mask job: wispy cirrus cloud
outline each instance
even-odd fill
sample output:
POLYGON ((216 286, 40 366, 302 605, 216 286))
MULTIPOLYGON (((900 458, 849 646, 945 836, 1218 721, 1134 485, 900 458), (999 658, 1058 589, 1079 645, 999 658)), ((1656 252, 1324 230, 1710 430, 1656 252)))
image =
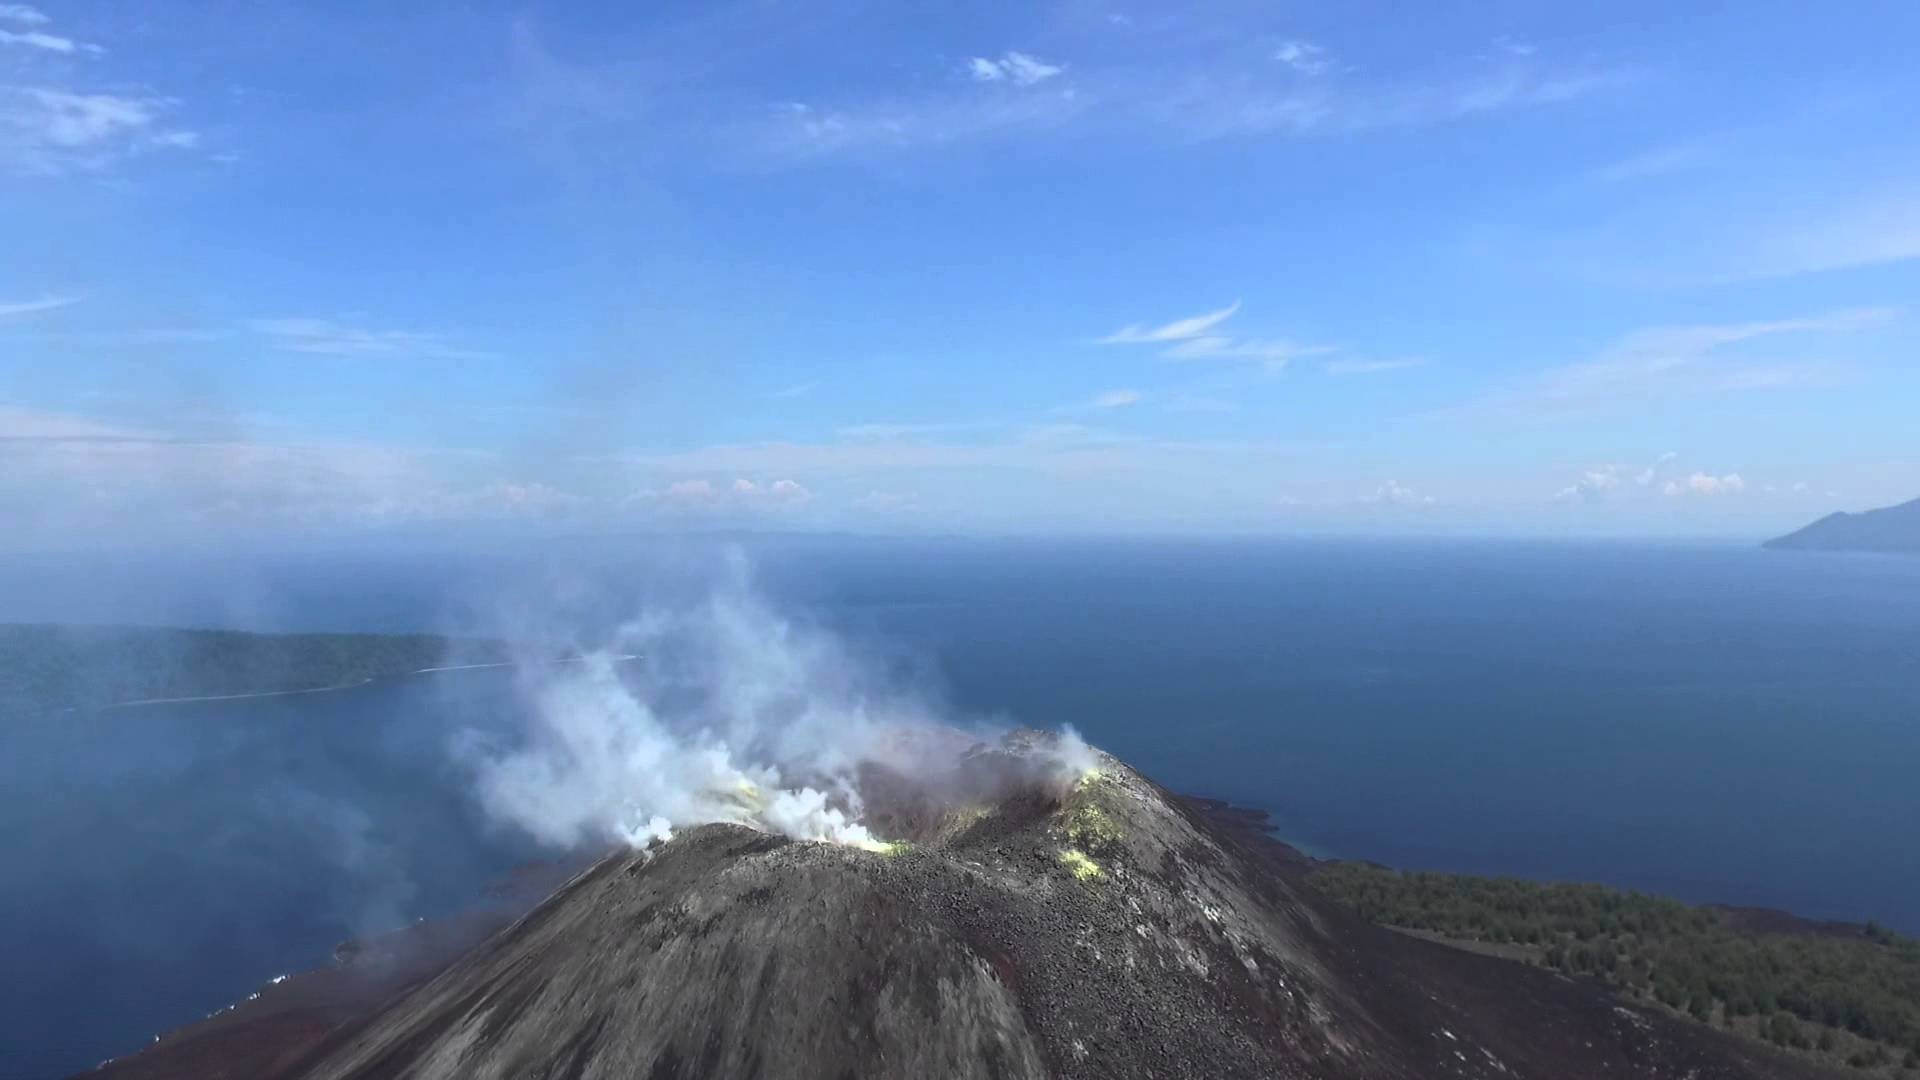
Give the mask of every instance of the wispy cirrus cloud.
MULTIPOLYGON (((1193 138, 1266 137, 1307 137, 1389 131, 1460 122, 1492 114, 1557 106, 1625 89, 1645 77, 1637 67, 1564 65, 1534 54, 1518 55, 1505 50, 1449 73, 1399 77, 1350 77, 1317 68, 1315 78, 1279 85, 1249 72, 1204 66, 1170 79, 1137 107, 1142 115, 1193 138)), ((1312 65, 1318 58, 1303 52, 1295 59, 1312 65)))
POLYGON ((167 126, 162 122, 179 104, 174 100, 156 96, 87 92, 48 86, 0 86, 0 168, 22 174, 53 176, 76 171, 96 171, 142 153, 192 149, 200 143, 197 132, 167 126))
POLYGON ((35 49, 60 54, 86 53, 99 54, 105 51, 99 46, 79 41, 42 29, 52 23, 52 19, 39 9, 28 5, 13 3, 0 4, 0 47, 14 47, 35 49), (8 29, 9 25, 22 29, 8 29))
POLYGON ((454 345, 445 335, 438 333, 367 328, 326 318, 294 317, 251 320, 247 327, 272 346, 285 351, 332 356, 408 356, 438 359, 484 359, 493 354, 454 345))
POLYGON ((1281 43, 1274 52, 1274 59, 1301 75, 1316 76, 1325 73, 1332 63, 1329 53, 1324 47, 1309 41, 1298 39, 1291 39, 1281 43))
POLYGON ((775 106, 762 142, 779 153, 934 145, 1072 128, 1117 137, 1166 136, 1181 140, 1239 137, 1298 137, 1357 133, 1453 122, 1511 110, 1555 106, 1621 89, 1644 77, 1638 68, 1557 61, 1535 49, 1501 48, 1456 62, 1448 71, 1384 76, 1334 62, 1327 48, 1303 39, 1288 39, 1257 64, 1218 49, 1168 49, 1143 63, 1079 63, 1072 67, 1018 52, 966 60, 964 82, 935 83, 915 92, 843 101, 806 100, 775 106), (1293 77, 1276 81, 1276 63, 1293 77))
POLYGON ((97 54, 103 53, 104 49, 97 45, 38 30, 12 31, 0 26, 0 47, 27 47, 62 54, 81 52, 97 54))
POLYGON ((1726 265, 1710 276, 1719 281, 1737 281, 1790 276, 1909 261, 1920 258, 1920 188, 1832 200, 1835 209, 1823 214, 1797 215, 1789 220, 1751 227, 1731 249, 1742 254, 1739 262, 1726 265))
POLYGON ((952 145, 1025 132, 1039 132, 1059 127, 1087 111, 1092 100, 1077 92, 1040 89, 1018 94, 971 93, 985 88, 973 87, 963 96, 940 95, 877 100, 839 106, 796 101, 779 104, 771 110, 772 124, 757 141, 777 154, 806 156, 862 149, 952 145))
POLYGON ((975 82, 1009 82, 1017 86, 1032 86, 1060 75, 1067 69, 1062 65, 1048 63, 1029 54, 1017 51, 1007 51, 998 59, 974 57, 968 61, 967 71, 975 82))
POLYGON ((1702 140, 1658 146, 1609 162, 1589 172, 1589 179, 1601 184, 1614 185, 1642 181, 1703 167, 1714 158, 1715 147, 1702 140))
POLYGON ((93 65, 76 66, 64 58, 104 56, 106 48, 50 29, 53 20, 38 8, 21 3, 0 4, 0 51, 46 54, 49 63, 23 68, 36 76, 0 83, 0 171, 24 175, 54 176, 81 171, 98 171, 143 154, 192 149, 200 145, 199 133, 169 122, 181 103, 169 96, 112 82, 103 90, 86 84, 97 73, 93 65))
POLYGON ((1427 362, 1425 357, 1395 358, 1340 357, 1325 362, 1322 366, 1327 374, 1335 376, 1351 376, 1372 374, 1421 366, 1427 362))
POLYGON ((1132 389, 1120 388, 1105 391, 1094 395, 1086 400, 1058 407, 1052 410, 1055 414, 1094 412, 1107 412, 1131 407, 1145 400, 1145 396, 1142 392, 1132 389))
POLYGON ((1262 339, 1240 340, 1218 335, 1206 335, 1181 342, 1160 353, 1166 358, 1179 360, 1240 359, 1260 361, 1270 369, 1277 370, 1296 358, 1333 352, 1335 347, 1322 345, 1306 345, 1279 339, 1262 339))
POLYGON ((869 422, 842 426, 836 430, 836 435, 841 439, 859 442, 880 442, 922 438, 935 435, 946 435, 1005 426, 1001 423, 982 421, 953 421, 949 422, 869 422))
POLYGON ((1605 349, 1593 360, 1552 368, 1469 407, 1468 411, 1528 415, 1552 415, 1679 395, 1786 387, 1818 379, 1829 365, 1805 359, 1787 361, 1726 355, 1736 345, 1784 335, 1839 333, 1883 323, 1898 316, 1898 308, 1861 308, 1808 317, 1740 323, 1650 328, 1630 333, 1605 349))
POLYGON ((1271 370, 1278 370, 1295 358, 1336 351, 1330 346, 1301 344, 1281 339, 1247 339, 1232 337, 1222 331, 1223 324, 1241 310, 1241 302, 1237 301, 1223 308, 1159 325, 1139 323, 1131 324, 1095 340, 1100 345, 1165 345, 1158 355, 1175 360, 1248 360, 1260 362, 1271 370))
POLYGON ((1158 325, 1130 324, 1099 339, 1096 343, 1105 345, 1167 343, 1203 337, 1240 310, 1241 302, 1237 300, 1224 308, 1158 325))
MULTIPOLYGON (((1516 231, 1490 240, 1529 268, 1586 281, 1644 289, 1731 285, 1920 261, 1920 187, 1910 182, 1846 183, 1820 190, 1758 193, 1742 188, 1742 179, 1769 166, 1748 163, 1712 174, 1721 180, 1704 188, 1683 187, 1670 199, 1651 198, 1626 204, 1619 213, 1594 226, 1516 231)), ((1613 168, 1619 184, 1670 166, 1657 160, 1617 163, 1613 168)))
POLYGON ((30 300, 0 302, 0 320, 36 314, 66 307, 78 302, 81 298, 77 296, 46 295, 30 300))

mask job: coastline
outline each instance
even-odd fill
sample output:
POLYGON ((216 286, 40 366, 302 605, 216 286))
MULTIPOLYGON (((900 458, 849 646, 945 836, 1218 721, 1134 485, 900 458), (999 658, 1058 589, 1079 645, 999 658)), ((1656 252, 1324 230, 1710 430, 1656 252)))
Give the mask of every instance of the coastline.
MULTIPOLYGON (((585 662, 585 657, 563 657, 547 661, 515 661, 426 667, 332 686, 222 694, 192 695, 138 699, 93 706, 70 706, 62 713, 95 712, 170 704, 229 701, 329 693, 357 689, 380 683, 431 674, 464 671, 510 668, 537 665, 556 665, 585 662)), ((615 657, 616 662, 630 662, 640 659, 637 654, 615 657)))

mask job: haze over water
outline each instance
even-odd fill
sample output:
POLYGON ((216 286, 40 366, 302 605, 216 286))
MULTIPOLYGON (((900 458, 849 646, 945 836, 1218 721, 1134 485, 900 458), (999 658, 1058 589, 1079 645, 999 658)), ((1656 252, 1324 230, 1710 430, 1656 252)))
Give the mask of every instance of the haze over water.
MULTIPOLYGON (((763 585, 787 610, 810 613, 942 688, 958 712, 1047 726, 1069 723, 1171 788, 1271 810, 1282 835, 1316 853, 1418 867, 1614 883, 1694 900, 1763 905, 1920 931, 1920 863, 1911 857, 1912 823, 1920 818, 1920 560, 1772 553, 1740 547, 1494 543, 1096 543, 812 540, 768 542, 756 556, 763 585)), ((112 711, 7 728, 0 754, 5 819, 29 824, 0 841, 4 948, 18 974, 6 990, 4 1043, 25 1048, 5 1075, 41 1076, 134 1049, 157 1031, 241 997, 270 976, 320 963, 346 935, 453 908, 531 850, 521 839, 486 828, 444 746, 461 725, 504 723, 514 703, 499 672, 450 672, 335 694, 112 711)), ((203 567, 125 567, 102 586, 102 571, 14 559, 0 565, 0 619, 124 621, 289 629, 443 629, 488 574, 473 560, 339 558, 203 567)), ((576 581, 583 620, 625 618, 663 573, 643 557, 601 554, 576 581)))

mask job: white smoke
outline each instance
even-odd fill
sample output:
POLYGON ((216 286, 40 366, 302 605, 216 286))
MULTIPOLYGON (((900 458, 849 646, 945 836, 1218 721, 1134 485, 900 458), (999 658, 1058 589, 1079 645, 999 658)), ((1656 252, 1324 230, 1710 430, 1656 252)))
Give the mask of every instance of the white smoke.
MULTIPOLYGON (((694 824, 732 822, 798 838, 877 848, 883 843, 861 821, 860 767, 881 764, 895 775, 931 777, 952 767, 960 749, 971 744, 914 687, 902 685, 826 629, 780 616, 753 591, 737 556, 725 581, 700 603, 644 615, 575 662, 528 664, 521 680, 532 723, 514 745, 472 745, 466 750, 489 812, 548 844, 567 847, 618 840, 641 848, 694 824)), ((1076 762, 1093 754, 1074 734, 1060 741, 1076 762)))
POLYGON ((1059 735, 1052 748, 1052 755, 1057 761, 1055 772, 1070 783, 1098 770, 1098 753, 1079 733, 1071 724, 1063 725, 1059 735))

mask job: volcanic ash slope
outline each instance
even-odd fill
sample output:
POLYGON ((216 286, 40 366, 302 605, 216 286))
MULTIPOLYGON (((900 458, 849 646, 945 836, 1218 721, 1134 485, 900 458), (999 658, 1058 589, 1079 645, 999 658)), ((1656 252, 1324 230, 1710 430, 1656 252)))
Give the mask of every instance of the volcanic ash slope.
POLYGON ((971 795, 944 796, 937 806, 902 782, 892 800, 868 801, 878 833, 905 840, 882 851, 791 840, 728 824, 692 828, 650 851, 613 854, 441 975, 321 1046, 300 1071, 313 1078, 940 1077, 1680 1077, 1802 1076, 1801 1066, 1702 1027, 1620 1006, 1597 989, 1514 963, 1468 954, 1364 925, 1302 884, 1306 860, 1219 808, 1172 796, 1108 754, 1076 777, 1027 767, 1042 736, 1024 734, 970 755, 971 795))

